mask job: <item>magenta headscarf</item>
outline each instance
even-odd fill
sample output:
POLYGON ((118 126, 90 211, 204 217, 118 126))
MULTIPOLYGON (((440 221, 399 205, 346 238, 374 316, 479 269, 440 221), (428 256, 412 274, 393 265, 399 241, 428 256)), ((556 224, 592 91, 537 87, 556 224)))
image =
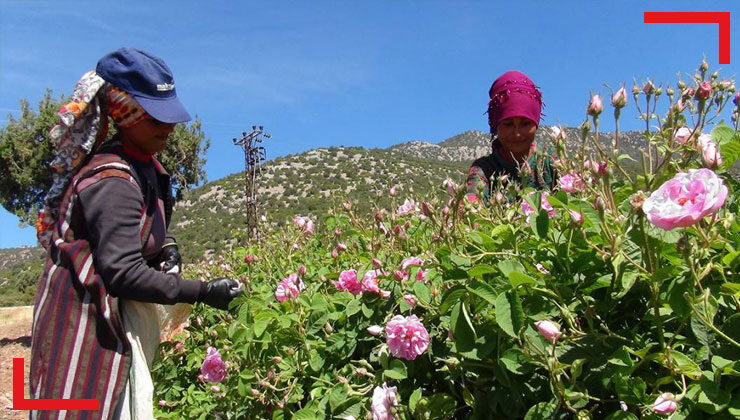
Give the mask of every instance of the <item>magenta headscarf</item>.
POLYGON ((489 91, 488 117, 491 133, 495 133, 499 122, 507 118, 516 117, 526 117, 539 126, 543 103, 541 92, 528 76, 518 71, 508 71, 495 80, 489 91))

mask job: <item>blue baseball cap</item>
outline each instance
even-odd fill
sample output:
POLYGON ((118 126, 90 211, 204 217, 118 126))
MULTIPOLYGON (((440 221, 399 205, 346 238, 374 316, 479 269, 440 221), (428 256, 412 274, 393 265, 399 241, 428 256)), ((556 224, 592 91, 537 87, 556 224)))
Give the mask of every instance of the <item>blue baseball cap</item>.
POLYGON ((174 79, 172 73, 162 59, 139 49, 124 47, 110 53, 99 60, 96 67, 96 71, 99 76, 116 87, 130 94, 145 111, 156 120, 167 123, 177 123, 191 120, 191 117, 177 97, 174 79))

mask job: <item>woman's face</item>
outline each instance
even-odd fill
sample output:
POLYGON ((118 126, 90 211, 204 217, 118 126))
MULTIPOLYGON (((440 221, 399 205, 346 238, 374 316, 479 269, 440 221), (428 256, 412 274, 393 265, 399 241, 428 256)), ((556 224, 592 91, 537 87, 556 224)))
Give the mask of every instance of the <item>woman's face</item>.
POLYGON ((521 117, 512 117, 502 120, 497 127, 497 135, 499 140, 507 152, 513 154, 515 158, 523 157, 528 155, 533 142, 537 129, 537 125, 532 121, 527 118, 521 117))
POLYGON ((149 116, 141 121, 130 127, 124 128, 119 128, 122 142, 140 152, 148 154, 154 154, 163 151, 166 147, 169 134, 173 131, 175 124, 161 122, 149 116))

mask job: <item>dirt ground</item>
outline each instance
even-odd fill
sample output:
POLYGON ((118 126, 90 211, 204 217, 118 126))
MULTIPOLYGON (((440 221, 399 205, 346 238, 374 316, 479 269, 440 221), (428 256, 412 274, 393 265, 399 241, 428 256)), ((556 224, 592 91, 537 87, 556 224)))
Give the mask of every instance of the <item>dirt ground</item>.
POLYGON ((0 420, 19 420, 28 418, 28 411, 12 411, 12 358, 23 357, 25 366, 24 375, 25 382, 24 386, 26 398, 28 398, 28 385, 30 358, 32 311, 32 306, 21 306, 23 307, 0 308, 0 420))

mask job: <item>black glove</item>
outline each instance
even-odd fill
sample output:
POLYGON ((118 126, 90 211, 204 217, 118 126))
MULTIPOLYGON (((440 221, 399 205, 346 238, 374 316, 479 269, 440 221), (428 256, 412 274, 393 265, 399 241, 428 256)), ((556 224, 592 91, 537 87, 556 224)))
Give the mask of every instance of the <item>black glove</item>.
POLYGON ((178 267, 178 272, 182 275, 182 260, 181 255, 178 250, 177 244, 168 244, 163 247, 160 254, 161 270, 166 273, 174 267, 178 267))
POLYGON ((242 291, 241 285, 236 280, 225 278, 219 278, 206 283, 202 283, 198 299, 198 301, 202 302, 210 306, 223 310, 227 310, 230 302, 242 291))

